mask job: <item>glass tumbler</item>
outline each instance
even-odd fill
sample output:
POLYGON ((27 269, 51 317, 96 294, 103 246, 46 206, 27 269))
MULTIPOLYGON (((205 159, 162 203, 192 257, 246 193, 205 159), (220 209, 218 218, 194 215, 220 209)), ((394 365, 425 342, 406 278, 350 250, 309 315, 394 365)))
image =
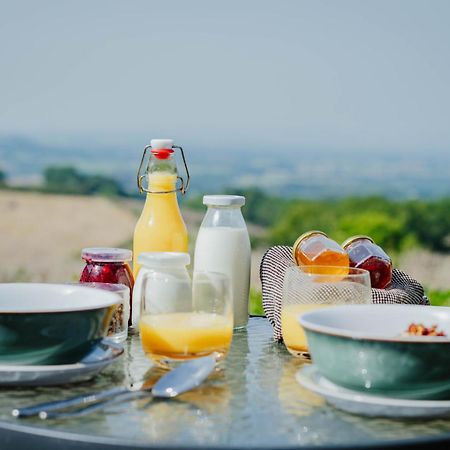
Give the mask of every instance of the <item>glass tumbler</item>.
POLYGON ((79 285, 86 287, 106 290, 117 294, 121 300, 117 305, 112 316, 108 329, 107 338, 117 343, 125 341, 128 336, 128 323, 130 315, 130 290, 128 286, 120 284, 93 282, 84 282, 80 283, 68 283, 79 285))
POLYGON ((233 317, 232 298, 229 278, 224 274, 209 272, 199 272, 194 275, 191 285, 187 289, 185 281, 174 278, 167 279, 167 292, 173 293, 175 298, 159 298, 157 290, 151 290, 152 281, 148 280, 149 287, 146 291, 141 301, 141 315, 139 323, 141 341, 146 355, 161 367, 170 368, 183 361, 209 355, 214 355, 218 363, 223 360, 231 343, 233 330, 233 317))
POLYGON ((307 267, 291 267, 286 270, 283 283, 281 318, 283 340, 289 352, 294 356, 309 359, 308 348, 305 333, 298 321, 298 317, 307 312, 330 306, 354 304, 368 304, 372 302, 370 278, 369 272, 363 269, 349 268, 346 275, 339 274, 337 270, 333 273, 324 273, 324 266, 311 266, 307 267))

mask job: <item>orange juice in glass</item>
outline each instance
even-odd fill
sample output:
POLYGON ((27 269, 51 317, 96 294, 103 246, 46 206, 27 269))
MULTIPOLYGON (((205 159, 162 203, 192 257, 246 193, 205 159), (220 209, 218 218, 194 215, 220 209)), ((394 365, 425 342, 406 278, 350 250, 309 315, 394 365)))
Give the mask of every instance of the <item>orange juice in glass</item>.
POLYGON ((189 359, 214 353, 220 359, 225 355, 230 344, 232 336, 232 319, 215 314, 196 312, 183 312, 168 314, 144 315, 140 323, 140 329, 142 344, 146 354, 156 360, 168 358, 175 359, 189 359))
MULTIPOLYGON (((223 274, 200 272, 194 276, 191 292, 184 289, 179 291, 184 296, 176 301, 158 305, 157 299, 143 299, 139 326, 142 345, 146 355, 161 367, 170 368, 185 360, 196 358, 213 354, 218 362, 224 359, 231 343, 233 330, 232 298, 229 278, 223 274)), ((173 283, 178 283, 172 279, 172 286, 168 286, 168 290, 174 289, 173 283)))
POLYGON ((283 283, 283 291, 281 317, 282 332, 283 340, 289 352, 295 356, 302 358, 308 358, 308 347, 306 337, 303 329, 298 322, 298 317, 307 312, 336 305, 371 303, 370 275, 366 270, 347 267, 344 271, 349 271, 345 276, 337 267, 333 274, 333 267, 327 271, 324 266, 310 266, 308 267, 291 267, 287 269, 283 283))
POLYGON ((287 305, 282 308, 281 317, 283 340, 289 352, 295 356, 301 357, 308 353, 308 349, 305 332, 298 322, 298 317, 305 313, 332 305, 320 304, 313 304, 297 305, 293 304, 291 305, 287 305))

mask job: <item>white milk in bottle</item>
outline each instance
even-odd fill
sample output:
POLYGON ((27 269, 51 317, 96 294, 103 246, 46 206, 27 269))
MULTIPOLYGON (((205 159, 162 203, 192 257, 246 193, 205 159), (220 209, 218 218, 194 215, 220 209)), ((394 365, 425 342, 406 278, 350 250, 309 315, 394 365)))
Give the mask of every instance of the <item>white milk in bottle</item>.
POLYGON ((229 195, 208 195, 203 197, 203 203, 209 207, 200 228, 195 248, 194 265, 194 272, 218 272, 226 274, 230 278, 232 290, 234 314, 234 328, 240 328, 246 326, 248 319, 248 306, 250 279, 251 249, 249 235, 240 208, 245 204, 245 197, 229 195))

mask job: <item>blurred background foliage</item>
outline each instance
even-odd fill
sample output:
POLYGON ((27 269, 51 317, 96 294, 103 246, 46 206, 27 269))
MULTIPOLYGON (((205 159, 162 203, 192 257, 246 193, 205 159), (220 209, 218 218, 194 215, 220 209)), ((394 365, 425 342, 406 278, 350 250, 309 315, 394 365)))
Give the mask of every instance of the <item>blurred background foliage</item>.
POLYGON ((0 169, 0 186, 5 186, 6 184, 6 175, 4 171, 3 172, 1 168, 0 169))
MULTIPOLYGON (((300 234, 308 230, 321 230, 340 243, 350 236, 358 234, 364 234, 370 236, 387 251, 395 254, 414 248, 423 248, 436 252, 448 252, 450 248, 450 197, 428 200, 394 200, 379 196, 361 197, 349 197, 340 199, 306 200, 298 198, 283 198, 272 196, 257 188, 243 190, 229 189, 225 192, 246 196, 246 204, 242 211, 247 222, 264 227, 264 234, 252 237, 252 244, 256 247, 261 247, 279 244, 292 244, 300 234)), ((79 195, 129 196, 118 181, 111 177, 94 174, 84 174, 72 167, 47 167, 43 175, 43 182, 40 187, 22 188, 24 190, 36 190, 42 192, 79 195)), ((201 195, 183 199, 183 207, 204 211, 201 195)), ((0 187, 8 188, 6 173, 0 169, 0 187)))
MULTIPOLYGON (((413 248, 424 248, 438 252, 448 252, 450 248, 450 197, 433 200, 393 200, 382 197, 350 197, 337 200, 318 200, 284 199, 271 196, 257 189, 234 192, 246 196, 246 205, 243 211, 247 221, 267 227, 267 234, 255 243, 263 246, 279 244, 292 244, 303 231, 319 229, 340 243, 348 237, 357 234, 365 234, 370 236, 387 251, 397 253, 413 248)), ((188 199, 185 205, 195 209, 202 208, 201 197, 188 199)))
POLYGON ((102 175, 89 175, 83 174, 71 167, 50 167, 44 170, 44 182, 42 188, 43 192, 68 194, 89 195, 105 195, 112 196, 117 195, 121 196, 125 194, 119 183, 112 178, 102 175))

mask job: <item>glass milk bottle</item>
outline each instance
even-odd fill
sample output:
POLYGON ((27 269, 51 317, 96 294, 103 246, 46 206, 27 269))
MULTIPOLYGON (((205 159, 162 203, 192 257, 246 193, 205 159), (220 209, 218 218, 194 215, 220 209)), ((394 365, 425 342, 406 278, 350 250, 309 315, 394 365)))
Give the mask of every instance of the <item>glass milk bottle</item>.
POLYGON ((208 208, 199 231, 196 243, 194 261, 194 273, 203 272, 218 272, 226 274, 231 280, 234 314, 234 329, 246 326, 248 319, 248 306, 250 279, 251 249, 249 235, 240 209, 245 203, 245 197, 229 195, 205 195, 202 201, 208 208))
POLYGON ((140 268, 139 255, 144 252, 188 252, 188 233, 180 211, 177 199, 177 190, 184 195, 189 185, 189 173, 182 148, 173 144, 173 139, 151 139, 151 145, 145 147, 137 178, 139 190, 147 193, 146 201, 140 217, 135 228, 133 242, 133 272, 136 279, 140 268), (178 174, 174 153, 174 149, 179 149, 182 156, 187 177, 186 182, 178 174), (147 162, 146 157, 147 153, 151 154, 147 162), (177 179, 182 183, 177 187, 177 179))

